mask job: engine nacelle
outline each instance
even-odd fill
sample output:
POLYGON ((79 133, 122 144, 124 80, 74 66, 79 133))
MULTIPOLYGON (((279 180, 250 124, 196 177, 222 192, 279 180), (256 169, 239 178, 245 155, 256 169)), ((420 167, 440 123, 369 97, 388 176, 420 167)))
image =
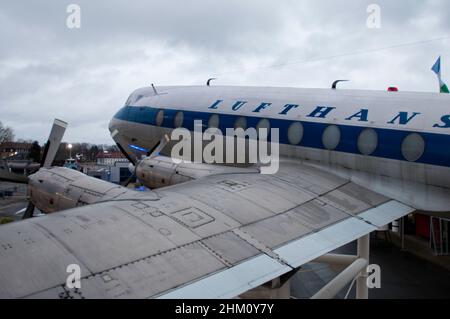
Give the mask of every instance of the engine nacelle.
POLYGON ((175 164, 170 158, 166 157, 158 157, 156 158, 145 158, 137 165, 136 170, 136 177, 147 187, 153 189, 182 183, 187 182, 193 179, 192 177, 186 175, 182 175, 182 172, 180 172, 179 165, 175 164))
POLYGON ((157 195, 152 192, 140 193, 115 184, 97 179, 71 169, 60 167, 53 167, 48 169, 42 168, 36 173, 29 177, 28 192, 29 200, 44 213, 51 213, 69 209, 80 206, 92 204, 102 201, 113 200, 139 199, 144 196, 146 200, 158 199, 157 195))
POLYGON ((148 157, 139 162, 136 168, 136 176, 144 185, 152 189, 164 187, 187 182, 193 180, 206 176, 231 173, 260 173, 259 169, 256 167, 244 167, 244 168, 197 163, 185 162, 177 164, 170 157, 159 156, 155 157, 148 157))

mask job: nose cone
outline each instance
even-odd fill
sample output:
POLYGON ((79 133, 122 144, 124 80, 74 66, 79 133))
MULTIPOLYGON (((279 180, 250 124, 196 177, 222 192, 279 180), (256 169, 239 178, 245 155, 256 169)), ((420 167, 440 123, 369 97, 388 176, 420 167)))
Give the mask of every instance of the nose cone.
POLYGON ((121 110, 109 121, 109 129, 111 137, 119 148, 122 153, 130 162, 135 163, 136 161, 136 156, 131 150, 129 146, 131 142, 131 138, 129 137, 130 129, 126 122, 120 118, 117 114, 121 115, 120 114, 121 110))
POLYGON ((109 128, 111 135, 116 131, 120 131, 120 122, 128 120, 127 117, 128 112, 128 108, 125 106, 118 110, 118 111, 113 117, 110 121, 109 126, 109 128))
POLYGON ((120 120, 115 117, 114 117, 110 120, 108 129, 109 129, 112 139, 116 141, 117 143, 118 133, 123 131, 123 124, 120 120))
POLYGON ((111 134, 116 130, 118 129, 118 122, 116 118, 114 117, 110 120, 109 125, 109 127, 108 127, 111 134))

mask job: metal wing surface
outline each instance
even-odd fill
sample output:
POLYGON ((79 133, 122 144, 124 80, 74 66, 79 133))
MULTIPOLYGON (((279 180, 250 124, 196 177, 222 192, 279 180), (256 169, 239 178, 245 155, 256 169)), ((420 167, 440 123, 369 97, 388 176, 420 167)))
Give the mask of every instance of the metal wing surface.
POLYGON ((140 196, 132 200, 113 200, 69 210, 43 217, 1 226, 0 231, 0 298, 230 298, 267 282, 410 213, 415 209, 328 173, 302 164, 284 163, 276 175, 244 174, 224 174, 208 177, 155 191, 160 198, 140 196), (66 289, 67 267, 72 263, 81 267, 81 288, 73 290, 66 289))

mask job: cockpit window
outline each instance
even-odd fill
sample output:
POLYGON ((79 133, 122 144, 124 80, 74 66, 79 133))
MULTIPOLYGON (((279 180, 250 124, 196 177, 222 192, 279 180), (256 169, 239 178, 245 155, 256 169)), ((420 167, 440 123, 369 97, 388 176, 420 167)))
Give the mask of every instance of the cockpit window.
POLYGON ((125 106, 129 106, 133 103, 136 103, 144 97, 144 95, 140 95, 134 96, 132 93, 132 96, 131 94, 126 102, 125 106))
POLYGON ((125 104, 125 106, 130 106, 132 98, 132 95, 130 95, 127 100, 125 104))

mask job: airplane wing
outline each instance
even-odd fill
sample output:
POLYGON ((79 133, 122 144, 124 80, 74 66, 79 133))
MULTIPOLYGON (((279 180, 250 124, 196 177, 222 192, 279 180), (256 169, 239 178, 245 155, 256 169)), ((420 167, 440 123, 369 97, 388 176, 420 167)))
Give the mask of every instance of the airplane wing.
POLYGON ((133 200, 113 200, 65 211, 47 216, 1 226, 0 237, 0 298, 228 298, 233 297, 289 272, 310 261, 412 212, 412 208, 354 184, 350 181, 302 164, 284 163, 276 175, 244 174, 221 174, 158 190, 159 200, 147 200, 142 196, 133 200), (73 290, 66 289, 67 267, 71 264, 78 264, 81 269, 81 288, 73 290))

